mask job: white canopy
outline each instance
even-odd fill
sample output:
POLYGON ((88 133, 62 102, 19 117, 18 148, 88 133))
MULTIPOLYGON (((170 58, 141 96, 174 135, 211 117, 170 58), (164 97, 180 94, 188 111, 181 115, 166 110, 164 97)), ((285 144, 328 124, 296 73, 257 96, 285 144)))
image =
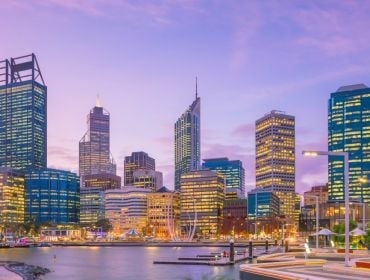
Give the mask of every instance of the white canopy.
POLYGON ((139 234, 136 230, 132 229, 128 231, 127 230, 126 235, 139 235, 139 234))
POLYGON ((333 232, 328 229, 324 229, 326 228, 323 229, 318 232, 318 235, 322 235, 327 236, 331 235, 335 235, 337 234, 333 232))
POLYGON ((356 228, 350 232, 351 235, 356 236, 361 236, 366 234, 366 232, 358 228, 356 228))

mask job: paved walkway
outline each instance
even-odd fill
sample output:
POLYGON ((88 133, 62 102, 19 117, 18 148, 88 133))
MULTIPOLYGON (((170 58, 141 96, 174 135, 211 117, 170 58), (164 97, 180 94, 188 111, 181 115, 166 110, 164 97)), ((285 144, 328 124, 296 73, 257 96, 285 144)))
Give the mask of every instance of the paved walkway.
POLYGON ((22 277, 17 274, 6 269, 4 266, 0 266, 0 280, 22 280, 22 277))
POLYGON ((308 277, 307 279, 315 279, 317 276, 317 279, 324 278, 322 279, 349 280, 361 280, 366 279, 362 276, 358 276, 348 273, 336 273, 332 272, 324 271, 321 266, 296 266, 292 267, 286 267, 277 269, 275 270, 298 274, 303 276, 304 275, 308 277))

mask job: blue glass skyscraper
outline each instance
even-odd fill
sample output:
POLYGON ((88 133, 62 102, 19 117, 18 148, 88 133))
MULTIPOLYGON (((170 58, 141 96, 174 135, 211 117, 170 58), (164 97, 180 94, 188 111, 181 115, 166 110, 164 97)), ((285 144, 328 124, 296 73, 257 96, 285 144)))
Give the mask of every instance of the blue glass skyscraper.
MULTIPOLYGON (((330 96, 328 107, 328 150, 332 152, 342 152, 344 151, 349 153, 349 188, 350 198, 370 203, 370 186, 369 182, 370 178, 370 88, 363 84, 356 84, 358 85, 342 86, 330 96)), ((339 201, 344 200, 343 176, 344 172, 344 166, 342 157, 330 156, 328 168, 329 201, 339 201)))
POLYGON ((36 168, 44 168, 47 164, 47 88, 45 84, 35 54, 0 61, 0 166, 17 169, 36 168))
POLYGON ((231 193, 235 193, 235 196, 239 198, 244 198, 245 194, 245 173, 241 160, 230 160, 227 158, 214 158, 212 159, 204 159, 204 163, 202 165, 203 168, 209 169, 213 171, 219 172, 224 175, 225 179, 225 187, 227 195, 231 193))

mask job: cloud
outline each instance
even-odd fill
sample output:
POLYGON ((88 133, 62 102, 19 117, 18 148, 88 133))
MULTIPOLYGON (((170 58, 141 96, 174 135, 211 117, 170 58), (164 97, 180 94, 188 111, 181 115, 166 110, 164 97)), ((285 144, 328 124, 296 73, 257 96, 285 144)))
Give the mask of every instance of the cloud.
POLYGON ((53 146, 48 146, 48 166, 54 168, 60 169, 71 170, 75 172, 78 172, 78 153, 77 153, 73 150, 65 146, 61 146, 51 145, 53 146))
POLYGON ((370 6, 369 2, 360 1, 322 2, 316 2, 312 1, 307 3, 301 8, 297 8, 294 13, 290 12, 294 21, 302 30, 301 35, 297 37, 296 42, 300 45, 309 47, 320 50, 325 54, 331 56, 343 55, 358 51, 368 47, 368 40, 370 32, 367 27, 369 23, 368 15, 370 10, 370 6))
POLYGON ((182 20, 189 19, 191 14, 203 13, 203 10, 198 3, 198 1, 192 0, 160 0, 156 1, 134 0, 51 0, 47 1, 39 0, 31 0, 26 2, 21 0, 10 0, 6 5, 11 8, 17 8, 21 9, 28 8, 33 8, 34 12, 41 8, 47 10, 55 8, 78 12, 93 17, 97 17, 128 20, 134 23, 146 21, 161 25, 167 25, 182 20))
POLYGON ((255 124, 253 123, 247 123, 239 126, 233 130, 232 135, 237 136, 241 136, 243 137, 253 135, 255 134, 255 124))
POLYGON ((327 157, 316 157, 312 158, 303 156, 302 153, 303 150, 327 150, 327 140, 326 136, 319 138, 315 140, 307 141, 306 138, 309 133, 308 131, 303 135, 297 135, 296 148, 296 191, 301 192, 305 191, 316 185, 323 184, 327 183, 328 174, 327 176, 328 161, 327 157))

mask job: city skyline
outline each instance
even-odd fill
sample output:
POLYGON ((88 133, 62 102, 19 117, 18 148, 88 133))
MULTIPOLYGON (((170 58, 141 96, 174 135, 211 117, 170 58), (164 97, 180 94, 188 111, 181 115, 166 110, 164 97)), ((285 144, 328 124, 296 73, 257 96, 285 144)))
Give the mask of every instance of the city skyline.
MULTIPOLYGON (((327 103, 331 93, 345 85, 360 83, 369 84, 368 54, 369 50, 365 43, 369 33, 363 28, 369 21, 366 16, 369 6, 358 2, 329 4, 316 2, 292 4, 284 1, 279 8, 274 4, 253 2, 243 5, 213 5, 208 9, 192 0, 184 4, 163 2, 157 7, 142 4, 134 11, 135 15, 147 15, 144 20, 134 21, 126 12, 120 17, 113 10, 115 1, 111 1, 107 8, 102 8, 98 1, 68 1, 69 5, 57 0, 43 5, 40 1, 13 1, 3 4, 0 14, 5 20, 5 34, 10 39, 0 46, 3 58, 36 52, 48 89, 48 164, 52 167, 78 171, 78 141, 84 128, 85 113, 94 105, 97 93, 101 95, 102 105, 110 111, 112 120, 112 152, 118 164, 117 173, 123 175, 123 157, 134 151, 145 150, 158 161, 158 170, 163 172, 166 187, 173 188, 173 122, 193 98, 193 76, 199 76, 199 93, 202 98, 202 158, 225 157, 242 160, 246 170, 247 191, 254 185, 254 122, 262 113, 275 109, 282 110, 296 117, 297 133, 297 191, 301 192, 316 184, 326 183, 327 177, 326 159, 315 161, 303 161, 299 151, 304 147, 327 150, 327 103), (39 27, 49 43, 33 35, 39 27), (289 15, 285 21, 278 14, 285 9, 289 15), (111 32, 102 33, 107 27, 116 26, 111 32), (37 20, 29 21, 30 15, 37 15, 37 20), (269 20, 263 13, 263 8, 268 10, 269 20), (204 24, 192 33, 194 25, 204 24), (275 42, 277 34, 281 34, 279 42, 275 42), (33 28, 22 30, 26 24, 33 28), (137 33, 127 30, 134 27, 137 33), (213 34, 216 27, 220 34, 213 34), (217 23, 221 12, 225 13, 217 23), (240 16, 247 11, 249 16, 240 16), (49 13, 57 9, 60 13, 49 13), (317 24, 307 24, 316 20, 317 24), (291 16, 296 11, 297 17, 291 16), (211 49, 204 46, 212 45, 211 49)), ((120 5, 116 11, 123 11, 120 5)))

